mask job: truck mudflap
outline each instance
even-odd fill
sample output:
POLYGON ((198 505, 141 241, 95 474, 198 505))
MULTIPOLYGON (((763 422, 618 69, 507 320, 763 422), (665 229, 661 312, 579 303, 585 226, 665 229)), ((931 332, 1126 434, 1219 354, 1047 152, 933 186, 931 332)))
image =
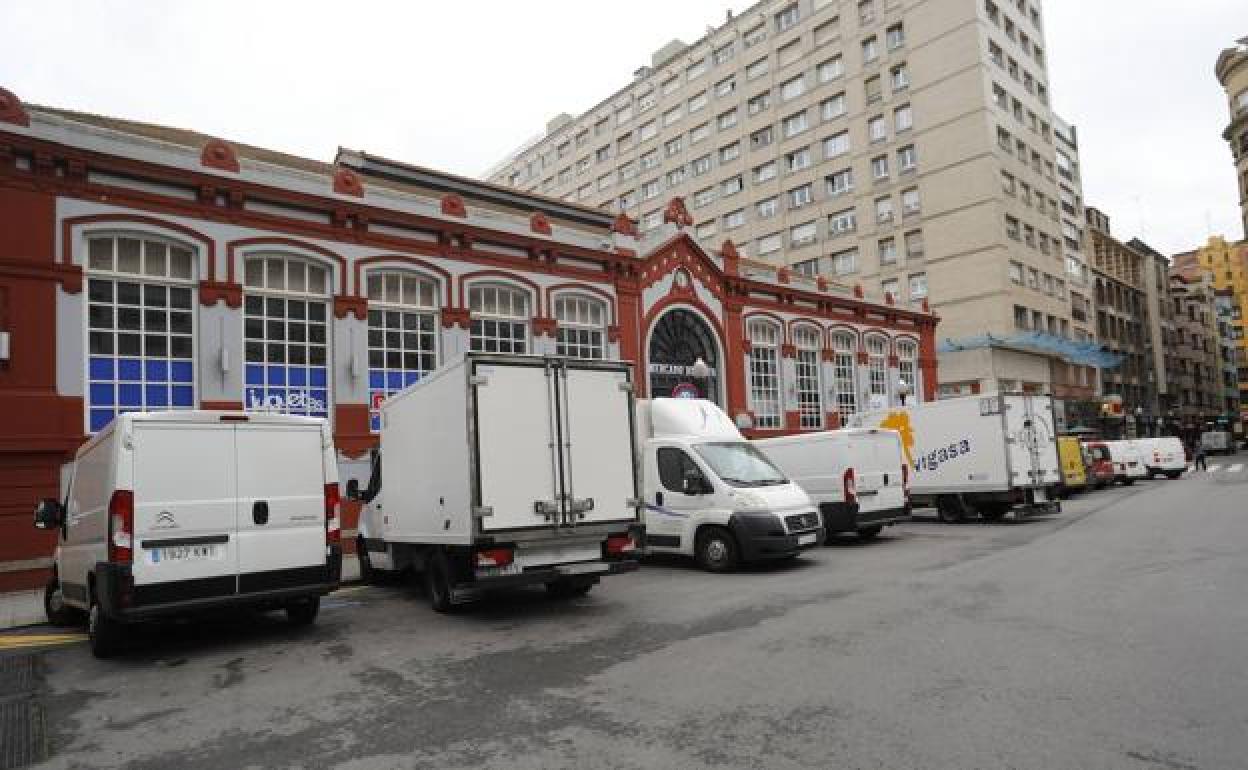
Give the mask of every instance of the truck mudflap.
POLYGON ((640 564, 637 559, 628 558, 608 561, 579 562, 532 569, 510 574, 483 575, 479 574, 471 581, 459 583, 451 587, 451 598, 454 603, 470 602, 479 598, 484 592, 494 589, 544 584, 563 579, 572 578, 582 579, 596 584, 602 576, 628 573, 639 569, 640 564))

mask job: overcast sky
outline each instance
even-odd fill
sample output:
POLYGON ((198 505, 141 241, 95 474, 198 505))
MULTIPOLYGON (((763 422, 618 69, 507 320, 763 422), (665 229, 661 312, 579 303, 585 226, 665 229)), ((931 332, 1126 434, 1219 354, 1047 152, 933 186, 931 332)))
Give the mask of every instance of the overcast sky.
MULTIPOLYGON (((735 0, 632 0, 623 4, 572 0, 417 2, 150 2, 3 0, 0 4, 0 85, 28 101, 187 128, 328 161, 339 144, 474 177, 541 128, 552 114, 584 110, 628 82, 634 69, 671 37, 694 41, 729 8, 738 12, 752 4, 735 0)), ((1222 131, 1228 121, 1226 102, 1212 70, 1219 50, 1248 33, 1246 0, 1188 0, 1180 13, 1172 0, 1048 0, 1044 5, 1054 107, 1079 129, 1086 200, 1111 216, 1115 234, 1125 241, 1138 234, 1167 254, 1200 245, 1211 231, 1241 238, 1234 171, 1222 131)))

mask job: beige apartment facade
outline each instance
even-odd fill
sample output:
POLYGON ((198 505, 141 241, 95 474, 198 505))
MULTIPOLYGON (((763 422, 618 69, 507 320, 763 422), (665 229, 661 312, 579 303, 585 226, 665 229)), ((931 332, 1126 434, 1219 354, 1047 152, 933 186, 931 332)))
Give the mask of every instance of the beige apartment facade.
POLYGON ((1230 121, 1223 133, 1223 138, 1229 143, 1236 170, 1244 235, 1248 240, 1248 36, 1238 40, 1236 46, 1222 51, 1217 60, 1215 70, 1219 81, 1227 93, 1230 121))
POLYGON ((1068 275, 1068 255, 1077 266, 1082 260, 1081 231, 1064 235, 1055 119, 1050 109, 1042 12, 1038 3, 1020 0, 799 0, 759 3, 725 20, 693 45, 675 41, 661 48, 629 84, 578 116, 560 115, 543 133, 486 174, 490 181, 625 213, 638 222, 643 237, 660 226, 664 203, 673 196, 685 199, 699 240, 711 248, 730 240, 747 257, 862 288, 868 295, 915 307, 927 300, 941 319, 940 381, 946 394, 999 387, 1052 391, 1055 377, 1086 375, 1051 351, 1040 353, 1027 339, 1038 336, 1078 343, 1092 340, 1088 321, 1072 321, 1071 278, 1086 284, 1087 274, 1068 275))

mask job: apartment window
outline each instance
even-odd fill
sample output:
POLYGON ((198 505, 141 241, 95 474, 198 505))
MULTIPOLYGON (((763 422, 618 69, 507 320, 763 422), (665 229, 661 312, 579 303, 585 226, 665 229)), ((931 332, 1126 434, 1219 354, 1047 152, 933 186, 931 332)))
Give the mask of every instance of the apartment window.
POLYGON ((733 93, 735 89, 735 78, 728 77, 715 84, 714 89, 716 96, 720 98, 726 97, 733 93))
POLYGON ((993 92, 993 101, 996 106, 1004 110, 1009 110, 1009 98, 1005 89, 999 85, 994 83, 992 88, 993 92))
POLYGON ((684 183, 686 176, 686 167, 682 165, 668 171, 665 178, 668 188, 674 188, 684 183))
POLYGON ((688 112, 693 113, 702 109, 709 103, 709 97, 707 91, 702 91, 690 98, 688 102, 688 112))
POLYGON ((803 429, 818 429, 823 427, 823 412, 821 378, 820 374, 822 353, 821 333, 818 329, 807 326, 799 326, 793 330, 793 339, 796 350, 795 357, 796 392, 799 410, 799 426, 803 429))
POLYGON ((1017 218, 1007 215, 1005 218, 1007 236, 1014 240, 1019 240, 1020 236, 1020 223, 1017 218))
POLYGON ((690 144, 695 144, 707 138, 710 134, 710 127, 709 123, 704 123, 690 130, 690 144))
POLYGON ((1007 130, 1001 127, 997 127, 997 137, 999 146, 1008 153, 1011 151, 1011 135, 1007 130))
POLYGON ((604 162, 610 158, 610 146, 605 146, 600 148, 596 151, 595 158, 596 162, 604 162))
POLYGON ((792 269, 796 274, 811 278, 816 277, 819 273, 818 265, 819 261, 818 257, 810 259, 804 260, 792 264, 792 269))
POLYGON ((778 198, 774 196, 761 200, 756 203, 756 210, 760 219, 764 219, 773 217, 779 212, 778 198))
POLYGON ((757 242, 757 254, 761 256, 776 252, 782 247, 782 238, 780 233, 774 233, 759 238, 757 242))
POLYGON ((721 194, 725 196, 729 196, 740 192, 743 188, 742 176, 740 174, 721 181, 720 186, 721 194))
POLYGON ((1034 268, 1027 268, 1027 282, 1028 288, 1035 290, 1039 290, 1040 286, 1040 274, 1038 270, 1034 268))
POLYGON ((835 274, 840 275, 847 275, 856 272, 857 268, 857 249, 849 249, 833 255, 832 261, 835 274))
POLYGON ((611 186, 613 182, 613 175, 609 173, 600 176, 597 181, 597 190, 604 190, 611 186))
POLYGON ((886 31, 886 43, 889 50, 895 50, 903 46, 905 42, 905 36, 903 24, 898 23, 889 27, 886 31))
POLYGON ((995 43, 990 41, 989 44, 989 55, 992 62, 998 66, 1004 68, 1005 62, 1003 52, 1000 46, 995 43))
POLYGON ((789 190, 788 194, 789 208, 794 209, 801 208, 813 202, 813 191, 811 183, 808 183, 789 190))
POLYGON ((719 65, 731 60, 734 54, 734 47, 731 42, 714 50, 712 55, 713 65, 719 65))
POLYGON ((632 161, 619 167, 618 172, 618 179, 622 182, 632 178, 636 175, 636 166, 632 161))
POLYGON ((627 210, 637 205, 636 191, 630 191, 621 195, 618 200, 618 203, 620 210, 627 210))
POLYGON ((720 162, 725 163, 734 160, 740 156, 740 142, 735 142, 720 148, 719 153, 720 162))
POLYGON ((528 351, 529 297, 525 291, 501 285, 487 284, 470 287, 469 302, 471 315, 470 328, 470 347, 472 351, 524 354, 528 351))
POLYGON ((641 126, 639 132, 640 141, 645 141, 657 136, 657 126, 655 121, 649 121, 641 126))
POLYGON ((780 91, 782 101, 787 101, 801 96, 805 91, 804 75, 799 75, 781 84, 780 91))
POLYGON ((907 145, 897 150, 897 158, 899 173, 906 174, 914 171, 917 167, 917 154, 914 145, 907 145))
POLYGON ((874 0, 859 0, 858 7, 860 25, 865 26, 875 22, 875 4, 874 0))
POLYGON ((664 143, 664 152, 667 157, 671 157, 680 153, 682 149, 682 137, 676 137, 664 143))
POLYGON ((870 104, 880 101, 882 97, 880 78, 878 75, 869 78, 864 81, 864 90, 867 103, 870 104))
POLYGON ((745 73, 748 80, 753 80, 767 73, 769 68, 769 60, 765 57, 750 63, 746 68, 745 73))
POLYGON ((901 133, 910 130, 913 126, 913 119, 911 105, 904 105, 894 110, 894 124, 896 133, 901 133))
POLYGON ((1023 225, 1024 241, 1029 247, 1035 248, 1036 245, 1035 240, 1035 231, 1033 226, 1029 225, 1023 225))
POLYGON ((899 279, 895 278, 890 278, 881 282, 881 295, 896 300, 900 295, 900 286, 899 279))
POLYGON ((821 113, 822 119, 826 121, 841 117, 846 114, 846 105, 845 94, 842 92, 826 99, 821 102, 821 113))
POLYGON ((795 39, 794 41, 778 49, 777 54, 778 64, 781 69, 799 60, 802 56, 801 39, 795 39))
POLYGON ((729 230, 741 226, 745 223, 745 213, 744 209, 738 209, 724 215, 723 220, 724 228, 729 230))
POLYGON ((673 93, 679 88, 680 82, 679 77, 673 76, 662 83, 661 90, 663 95, 667 95, 673 93))
POLYGON ((839 54, 819 64, 816 71, 817 77, 819 83, 826 83, 836 79, 844 75, 844 66, 843 57, 839 54))
POLYGON ((751 150, 756 150, 771 145, 774 139, 774 135, 772 126, 767 126, 750 134, 750 140, 751 150))
POLYGON ((803 147, 786 154, 785 158, 787 171, 791 173, 808 168, 811 164, 811 155, 808 147, 803 147))
POLYGON ((777 32, 783 32, 797 25, 800 19, 799 6, 795 3, 776 14, 774 18, 777 32))
POLYGON ((707 71, 707 60, 704 58, 690 65, 686 69, 686 80, 692 81, 702 76, 707 71))
POLYGON ((1016 181, 1014 176, 1008 172, 1002 171, 1001 174, 1003 191, 1008 195, 1013 196, 1016 194, 1016 181))
POLYGON ((790 244, 794 247, 800 247, 812 243, 816 240, 816 223, 812 221, 790 227, 790 244))
POLYGON ((711 170, 711 157, 709 154, 700 157, 694 160, 691 165, 692 173, 695 176, 700 176, 707 173, 711 170))
POLYGON ((828 219, 828 230, 830 235, 838 235, 853 232, 856 228, 856 211, 853 207, 831 214, 828 219))
POLYGON ((751 345, 749 362, 750 374, 751 403, 756 426, 761 429, 773 429, 781 427, 779 352, 780 327, 770 321, 752 320, 748 324, 748 333, 751 345))
POLYGON ((870 36, 862 41, 862 58, 865 65, 875 61, 879 56, 879 50, 877 38, 874 36, 870 36))
POLYGON ((770 161, 754 168, 753 173, 755 183, 761 183, 771 180, 777 176, 777 165, 775 161, 770 161))
POLYGON ((883 265, 896 263, 898 256, 896 240, 892 237, 880 239, 877 243, 880 264, 883 265))
POLYGON ((578 175, 585 172, 589 169, 591 162, 590 158, 587 156, 577 161, 576 168, 578 175))
POLYGON ((882 224, 893 221, 894 216, 893 203, 891 197, 884 196, 875 200, 876 222, 882 224))
POLYGON ((717 195, 715 187, 707 187, 695 192, 693 198, 693 207, 698 208, 708 205, 714 201, 717 195))
POLYGON ((555 302, 555 313, 557 328, 556 355, 584 359, 604 359, 606 350, 605 331, 607 312, 605 303, 600 300, 579 295, 560 295, 555 302))
MULTIPOLYGON (((830 41, 839 34, 839 17, 833 17, 832 19, 820 25, 814 30, 813 37, 815 46, 820 46, 830 41)), ((828 2, 828 0, 819 0, 814 4, 817 9, 828 2)))
POLYGON ((903 217, 908 217, 920 213, 921 209, 920 196, 917 188, 910 188, 902 191, 901 196, 903 217))
POLYGON ((760 113, 768 109, 770 105, 770 91, 765 91, 751 98, 747 102, 747 113, 752 116, 760 113))
POLYGON ((847 168, 833 173, 825 178, 826 190, 828 197, 834 197, 846 194, 853 191, 853 173, 852 168, 847 168))
POLYGON ((1014 315, 1014 324, 1016 328, 1023 330, 1028 329, 1029 313, 1025 307, 1015 305, 1013 309, 1014 315))
POLYGON ((1023 285, 1023 268, 1021 263, 1010 261, 1008 271, 1011 282, 1019 285, 1023 285))
POLYGON ((795 136, 808 128, 807 112, 804 110, 787 117, 782 120, 782 130, 785 138, 789 138, 795 136))
POLYGON ((832 334, 833 370, 837 409, 840 415, 842 424, 857 411, 856 364, 856 339, 851 332, 836 332, 832 334))
POLYGON ((910 274, 908 281, 909 285, 909 296, 911 300, 921 300, 928 296, 927 274, 925 273, 910 274))
POLYGON ((621 135, 617 141, 617 156, 633 146, 633 137, 632 132, 621 135))
POLYGON ((922 257, 925 253, 922 235, 921 231, 916 230, 905 233, 905 245, 908 258, 915 258, 922 257))
POLYGON ((895 93, 907 89, 910 84, 910 80, 906 64, 903 63, 894 67, 890 71, 891 90, 895 93))
MULTIPOLYGON (((615 112, 615 117, 617 125, 621 125, 630 121, 633 117, 633 106, 629 104, 617 108, 615 112)), ((563 157, 566 151, 566 144, 560 146, 557 152, 557 157, 563 157)))
POLYGON ((887 126, 883 116, 875 116, 868 120, 868 128, 869 140, 874 143, 887 140, 888 135, 887 126))
POLYGON ((761 24, 747 31, 743 35, 743 44, 745 48, 749 48, 765 41, 767 34, 765 26, 761 24))
POLYGON ((1056 283, 1054 277, 1046 273, 1043 278, 1043 284, 1045 293, 1052 296, 1056 293, 1056 283))
POLYGON ((834 158, 848 153, 850 149, 850 140, 848 131, 843 131, 824 140, 823 147, 823 154, 825 159, 834 158))
MULTIPOLYGON (((638 95, 636 104, 637 112, 640 114, 648 111, 654 108, 657 103, 657 96, 652 90, 648 92, 638 95)), ((578 137, 578 147, 580 143, 578 137)))
POLYGON ((593 184, 587 183, 578 188, 577 195, 578 199, 587 199, 593 194, 593 184))
POLYGON ((1019 185, 1021 201, 1029 206, 1031 203, 1031 187, 1026 183, 1024 182, 1019 185))
POLYGON ((737 124, 738 112, 736 108, 720 114, 717 119, 717 125, 720 130, 725 130, 731 128, 737 124))
POLYGON ((656 148, 656 150, 652 150, 642 155, 639 162, 641 171, 645 171, 657 167, 660 161, 659 152, 656 148))
POLYGON ((714 235, 717 229, 717 224, 715 220, 712 220, 698 224, 695 230, 696 237, 700 239, 706 239, 714 235))
POLYGON ((660 192, 660 182, 657 178, 644 182, 641 186, 640 190, 642 200, 649 200, 658 196, 660 192))
POLYGON ((658 227, 661 222, 661 212, 656 209, 643 214, 640 221, 640 229, 643 233, 648 232, 658 227))
POLYGON ((669 126, 679 121, 682 115, 681 108, 678 106, 665 112, 662 116, 662 125, 665 127, 669 126))
POLYGON ((877 182, 884 181, 889 178, 889 170, 888 157, 883 155, 872 158, 871 163, 871 170, 873 179, 877 182))

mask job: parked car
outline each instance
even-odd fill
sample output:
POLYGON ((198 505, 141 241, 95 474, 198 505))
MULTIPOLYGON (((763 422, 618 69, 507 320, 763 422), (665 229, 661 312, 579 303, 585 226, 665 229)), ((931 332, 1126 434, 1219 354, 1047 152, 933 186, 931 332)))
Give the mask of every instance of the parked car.
POLYGON ((715 572, 728 571, 745 562, 790 558, 821 543, 824 537, 819 515, 811 498, 757 447, 743 437, 731 419, 713 402, 701 399, 657 398, 638 402, 637 425, 643 443, 642 460, 645 495, 645 540, 647 553, 669 553, 692 557, 705 569, 715 572))
POLYGON ((1116 482, 1126 486, 1134 484, 1136 480, 1147 478, 1148 474, 1140 446, 1131 440, 1112 440, 1100 442, 1108 452, 1110 460, 1113 466, 1116 482))
POLYGON ((874 538, 883 528, 910 519, 908 480, 909 468, 905 461, 899 436, 895 431, 875 429, 841 429, 765 439, 754 441, 776 465, 808 494, 819 508, 827 542, 831 542, 838 533, 854 533, 863 538, 874 538))
POLYGON ((1057 488, 1059 494, 1065 497, 1073 493, 1086 489, 1088 482, 1088 475, 1082 445, 1077 437, 1069 436, 1058 436, 1057 445, 1061 476, 1061 481, 1057 488))
POLYGON ((360 519, 358 549, 362 574, 410 572, 422 576, 433 610, 445 613, 493 588, 541 584, 556 598, 587 594, 602 576, 634 571, 640 538, 630 365, 619 362, 471 353, 388 398, 381 405, 380 449, 365 490, 355 478, 348 482, 347 495, 364 503, 360 519))
POLYGON ((263 609, 284 608, 292 623, 312 623, 318 612, 319 598, 338 587, 341 564, 337 467, 332 437, 324 419, 208 410, 121 414, 79 449, 72 464, 65 501, 43 500, 36 509, 35 526, 60 531, 53 576, 44 594, 49 622, 67 625, 85 614, 92 651, 101 658, 116 652, 123 643, 127 623, 179 615, 226 606, 247 606, 263 609))
POLYGON ((1116 478, 1113 462, 1108 448, 1100 440, 1090 442, 1083 442, 1082 447, 1085 457, 1085 462, 1089 479, 1094 489, 1102 489, 1113 484, 1116 478))
POLYGON ((1186 450, 1181 440, 1177 437, 1165 437, 1145 438, 1136 440, 1140 447, 1148 477, 1152 478, 1157 475, 1163 475, 1170 479, 1178 479, 1187 468, 1186 450))

